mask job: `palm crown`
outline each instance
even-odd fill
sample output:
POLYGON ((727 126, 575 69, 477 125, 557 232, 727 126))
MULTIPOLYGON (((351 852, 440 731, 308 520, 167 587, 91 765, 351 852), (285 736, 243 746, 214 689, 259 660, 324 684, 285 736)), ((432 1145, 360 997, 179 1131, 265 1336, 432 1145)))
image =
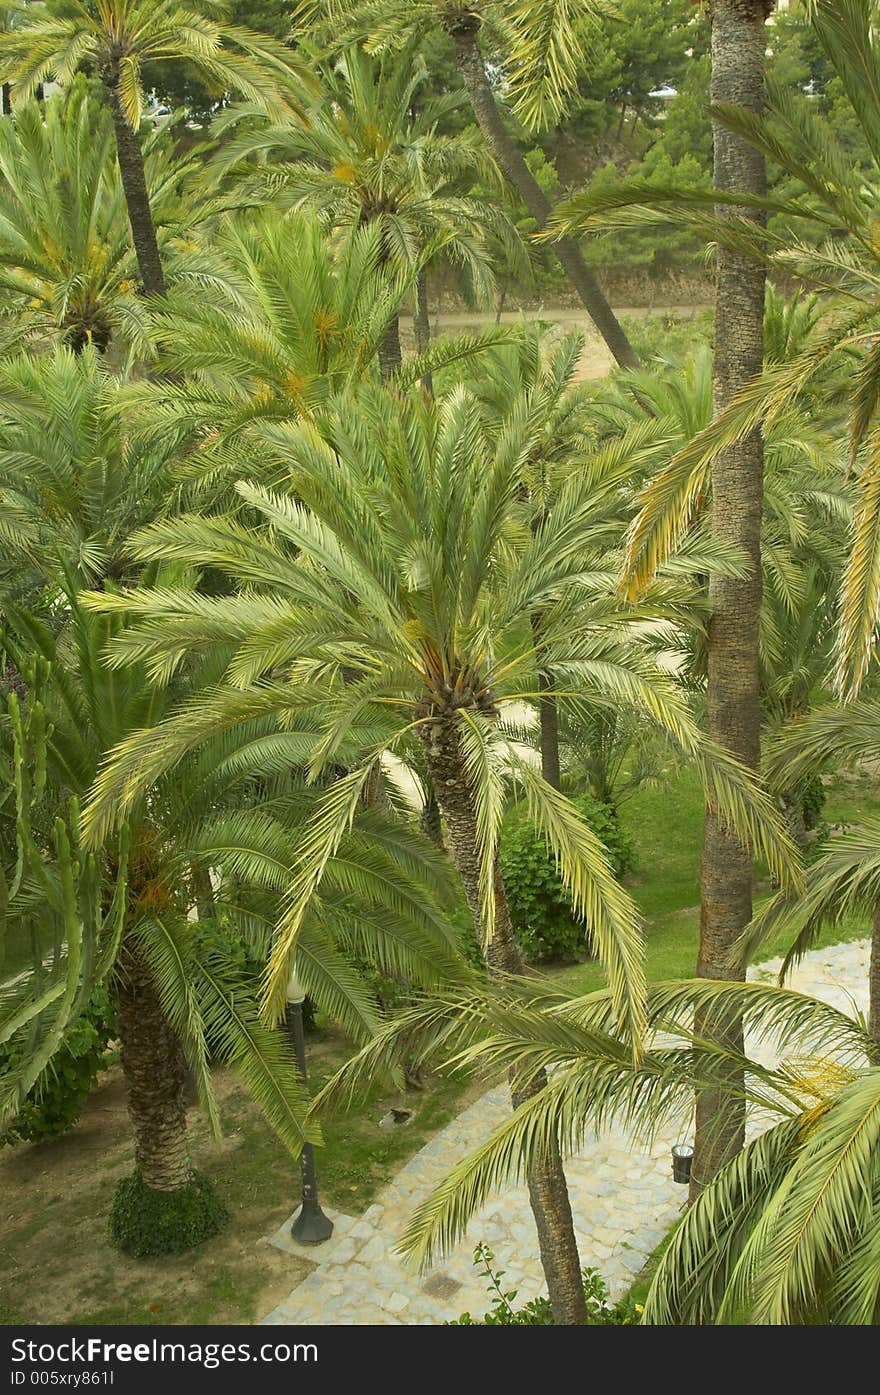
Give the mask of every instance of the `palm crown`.
MULTIPOLYGON (((130 243, 125 198, 113 154, 112 117, 90 97, 85 80, 80 76, 67 93, 54 96, 48 102, 17 105, 15 118, 0 121, 0 169, 4 182, 0 205, 0 283, 11 297, 10 336, 38 342, 62 336, 76 351, 91 341, 103 352, 114 338, 129 339, 143 335, 143 317, 135 298, 136 266, 130 243)), ((183 224, 181 191, 193 169, 193 159, 174 155, 160 132, 155 129, 144 143, 146 179, 163 252, 183 224)))
MULTIPOLYGON (((542 609, 542 642, 559 691, 572 685, 598 704, 633 707, 659 722, 693 752, 702 742, 674 685, 636 636, 637 610, 622 611, 611 595, 603 556, 591 553, 593 482, 574 475, 537 529, 509 521, 528 463, 531 418, 517 419, 494 436, 485 431, 478 404, 466 390, 456 389, 438 406, 367 391, 356 404, 341 402, 315 427, 276 426, 262 431, 267 444, 289 462, 297 497, 242 483, 237 490, 257 521, 253 527, 216 517, 158 523, 134 539, 137 557, 219 567, 247 586, 233 606, 180 587, 92 598, 97 609, 128 612, 134 623, 116 647, 116 662, 146 661, 155 675, 171 673, 190 650, 210 650, 221 634, 236 645, 224 692, 208 705, 192 705, 153 730, 123 744, 99 780, 88 817, 90 836, 99 839, 141 791, 210 733, 273 711, 282 728, 305 703, 317 707, 322 735, 311 760, 313 778, 333 764, 354 723, 372 726, 376 735, 357 764, 330 786, 303 849, 278 935, 268 992, 277 1011, 305 907, 360 801, 377 756, 422 736, 432 776, 458 803, 471 789, 475 822, 462 831, 461 842, 471 844, 464 879, 473 911, 491 942, 496 907, 492 869, 505 787, 512 781, 525 790, 534 820, 547 836, 608 968, 620 1012, 637 1030, 641 987, 637 919, 627 896, 615 883, 598 843, 562 796, 549 788, 509 738, 520 734, 506 702, 535 696, 535 658, 528 618, 542 609)), ((773 817, 730 764, 715 752, 708 777, 717 798, 745 836, 763 837, 775 864, 788 877, 773 817)))
POLYGON ((277 82, 284 82, 290 70, 291 54, 265 37, 223 22, 224 6, 214 0, 202 0, 197 6, 185 8, 171 0, 98 0, 92 5, 73 0, 61 15, 47 14, 41 6, 19 5, 20 24, 0 35, 0 66, 6 79, 28 97, 45 79, 54 78, 63 86, 69 86, 83 62, 91 59, 107 87, 118 87, 124 114, 133 131, 139 128, 143 106, 143 64, 162 59, 184 59, 194 64, 222 91, 233 88, 251 100, 278 111, 283 104, 277 82))
POLYGON ((167 0, 99 0, 92 6, 74 0, 65 15, 46 15, 39 6, 26 4, 15 7, 21 24, 0 34, 0 81, 13 84, 20 93, 28 97, 44 79, 52 75, 65 87, 72 83, 81 64, 90 60, 106 90, 114 124, 117 159, 143 287, 149 295, 163 295, 166 288, 139 137, 143 100, 143 64, 165 58, 188 60, 223 92, 231 88, 277 114, 287 106, 284 95, 292 61, 290 52, 273 41, 218 21, 223 8, 208 0, 199 8, 185 10, 167 0))
MULTIPOLYGON (((477 142, 465 135, 453 138, 437 134, 436 124, 447 110, 462 103, 458 92, 423 104, 419 94, 429 74, 412 44, 403 52, 376 58, 357 47, 348 48, 335 62, 324 64, 325 78, 318 99, 302 92, 303 117, 280 124, 254 124, 223 148, 217 162, 220 171, 238 168, 240 197, 267 198, 324 213, 332 227, 351 229, 371 222, 380 225, 383 257, 394 267, 410 267, 424 259, 432 246, 462 268, 472 291, 482 301, 491 295, 491 269, 481 241, 484 231, 491 232, 516 257, 517 239, 508 218, 488 201, 469 198, 466 191, 476 182, 498 182, 494 167, 477 142), (270 160, 262 174, 248 178, 244 161, 257 154, 270 160)), ((231 111, 217 126, 249 116, 247 109, 231 111)))

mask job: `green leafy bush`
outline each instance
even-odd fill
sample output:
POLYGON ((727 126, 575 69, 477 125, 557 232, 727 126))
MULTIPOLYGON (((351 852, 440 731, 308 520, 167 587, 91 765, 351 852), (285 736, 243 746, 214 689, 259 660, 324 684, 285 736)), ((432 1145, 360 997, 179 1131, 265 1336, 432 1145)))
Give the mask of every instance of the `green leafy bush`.
MULTIPOLYGON (((556 869, 554 858, 531 824, 515 814, 503 826, 499 846, 500 862, 515 935, 526 956, 533 962, 575 962, 588 945, 584 925, 573 916, 571 899, 556 869)), ((633 865, 634 855, 632 843, 612 806, 599 801, 584 793, 572 801, 605 848, 615 875, 619 877, 633 865)))
MULTIPOLYGON (((20 1141, 41 1142, 64 1134, 78 1121, 104 1060, 108 1043, 114 1031, 114 1016, 110 996, 103 986, 95 990, 86 1009, 67 1034, 62 1044, 30 1091, 22 1107, 0 1138, 0 1143, 13 1144, 20 1141)), ((0 1046, 0 1076, 17 1067, 19 1054, 18 1043, 14 1041, 0 1046)))
MULTIPOLYGON (((221 913, 215 917, 198 921, 194 928, 196 939, 196 953, 217 956, 236 969, 242 977, 252 982, 256 996, 260 996, 267 955, 264 947, 244 936, 234 923, 221 913)), ((304 1031, 308 1033, 315 1031, 315 1003, 307 994, 302 1006, 304 1031)), ((209 1052, 215 1060, 224 1058, 216 1040, 212 1040, 209 1033, 208 1042, 209 1052)))
POLYGON ((171 1192, 159 1191, 146 1187, 138 1172, 120 1181, 115 1194, 109 1224, 111 1242, 119 1249, 137 1258, 184 1252, 219 1233, 226 1224, 228 1213, 207 1177, 194 1171, 187 1187, 171 1192))
POLYGON ((801 795, 804 823, 807 830, 813 830, 818 828, 821 816, 827 797, 824 783, 819 775, 809 775, 804 778, 801 787, 801 795))
MULTIPOLYGON (((493 1304, 488 1312, 477 1318, 466 1312, 446 1325, 554 1325, 551 1303, 544 1297, 536 1298, 518 1308, 514 1307, 517 1290, 504 1290, 501 1283, 505 1272, 494 1269, 495 1256, 488 1246, 478 1245, 474 1253, 474 1263, 486 1277, 493 1304)), ((607 1286, 598 1271, 592 1268, 583 1269, 584 1290, 588 1325, 636 1325, 640 1320, 640 1307, 627 1297, 609 1305, 607 1286)))

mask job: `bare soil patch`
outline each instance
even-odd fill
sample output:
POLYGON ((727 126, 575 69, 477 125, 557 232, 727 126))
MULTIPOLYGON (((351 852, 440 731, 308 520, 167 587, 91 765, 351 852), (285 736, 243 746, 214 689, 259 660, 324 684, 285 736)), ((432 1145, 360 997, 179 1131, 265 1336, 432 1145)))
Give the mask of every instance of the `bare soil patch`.
POLYGON ((229 1073, 217 1073, 217 1095, 231 1126, 220 1144, 215 1144, 197 1108, 189 1113, 193 1163, 212 1177, 231 1215, 223 1235, 185 1255, 151 1260, 133 1260, 112 1248, 107 1237, 107 1219, 116 1183, 133 1169, 133 1151, 120 1070, 114 1068, 103 1074, 80 1121, 70 1134, 49 1143, 4 1149, 0 1155, 0 1307, 4 1320, 37 1323, 244 1323, 256 1320, 278 1302, 313 1266, 258 1242, 295 1208, 296 1168, 288 1159, 284 1177, 249 1177, 246 1162, 250 1130, 234 1123, 241 1113, 260 1126, 256 1111, 229 1073))

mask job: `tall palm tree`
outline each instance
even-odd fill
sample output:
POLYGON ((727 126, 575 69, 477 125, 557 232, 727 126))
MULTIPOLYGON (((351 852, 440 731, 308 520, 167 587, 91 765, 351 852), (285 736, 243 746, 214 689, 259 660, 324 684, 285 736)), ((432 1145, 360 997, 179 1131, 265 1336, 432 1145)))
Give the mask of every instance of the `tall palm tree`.
MULTIPOLYGON (((511 702, 535 696, 535 658, 528 617, 540 605, 549 671, 596 702, 631 707, 668 728, 689 751, 700 751, 705 775, 741 835, 759 838, 784 879, 789 856, 770 805, 726 757, 701 749, 701 738, 672 682, 631 630, 640 612, 620 612, 591 553, 590 483, 576 472, 538 528, 511 531, 511 506, 520 496, 528 468, 528 419, 492 438, 475 399, 462 388, 437 402, 364 390, 355 401, 342 400, 312 425, 273 425, 266 437, 287 450, 293 494, 239 484, 254 523, 197 517, 154 525, 133 539, 136 557, 219 568, 245 589, 234 609, 188 588, 145 589, 90 601, 101 613, 126 612, 132 622, 123 652, 162 670, 192 647, 210 648, 220 634, 238 643, 226 693, 122 744, 100 777, 86 818, 90 839, 101 841, 133 802, 206 737, 273 709, 281 729, 308 703, 324 733, 310 765, 314 779, 339 764, 338 749, 354 722, 372 728, 374 739, 328 788, 302 845, 267 975, 266 1005, 277 1016, 303 916, 383 754, 419 741, 447 827, 450 846, 492 972, 521 970, 496 855, 506 788, 515 783, 525 792, 532 818, 551 844, 576 908, 608 970, 616 1010, 637 1052, 644 990, 638 915, 611 872, 601 846, 569 802, 548 784, 518 748, 519 727, 504 716, 511 702)), ((584 1321, 583 1294, 564 1176, 552 1147, 530 1172, 531 1200, 554 1311, 559 1322, 584 1321)), ((515 1103, 524 1097, 516 1072, 510 1081, 515 1103)))
MULTIPOLYGON (((689 225, 738 254, 773 263, 785 274, 820 288, 822 313, 795 352, 771 363, 680 453, 676 465, 680 479, 701 480, 713 457, 802 404, 840 416, 842 401, 848 406, 851 467, 860 487, 854 542, 843 590, 838 681, 842 693, 856 696, 870 664, 880 604, 877 559, 880 518, 876 440, 877 405, 880 394, 880 308, 877 296, 878 253, 872 233, 880 194, 873 172, 854 165, 847 149, 814 111, 808 99, 771 87, 765 115, 729 103, 713 109, 714 119, 765 159, 776 163, 801 191, 798 195, 659 191, 623 181, 608 199, 579 196, 559 208, 554 223, 567 234, 641 223, 647 218, 689 225), (726 206, 725 218, 713 217, 707 206, 713 200, 726 206), (754 215, 773 221, 770 228, 753 222, 754 215)), ((808 9, 813 30, 850 106, 867 148, 880 161, 880 95, 876 89, 877 35, 872 0, 819 0, 808 9)), ((687 519, 695 496, 683 489, 678 516, 687 519)), ((670 545, 668 539, 658 545, 657 557, 670 545)))
MULTIPOLYGON (((489 201, 467 196, 474 182, 492 183, 494 168, 479 144, 465 135, 453 138, 437 134, 437 119, 460 103, 457 94, 422 104, 419 98, 429 73, 413 42, 401 51, 375 58, 356 46, 319 68, 323 79, 317 93, 301 92, 302 117, 279 124, 257 119, 249 108, 233 108, 217 125, 218 134, 231 122, 247 121, 247 129, 222 148, 214 164, 220 173, 236 169, 240 177, 230 197, 263 206, 269 196, 276 205, 320 212, 332 227, 350 231, 373 223, 379 231, 381 262, 395 273, 409 270, 422 276, 432 249, 461 271, 469 294, 479 302, 491 303, 494 280, 484 240, 490 232, 512 258, 526 256, 507 214, 489 201), (254 156, 267 161, 256 174, 247 170, 254 156)), ((402 359, 396 315, 379 350, 385 376, 398 370, 402 359)), ((421 335, 425 338, 425 305, 421 303, 421 335)))
POLYGON ((221 90, 231 89, 277 113, 284 108, 283 92, 293 58, 289 50, 264 36, 222 22, 223 6, 216 0, 200 0, 200 5, 183 10, 175 0, 98 0, 94 7, 80 0, 72 0, 61 15, 49 15, 42 7, 25 3, 17 6, 18 26, 0 33, 0 81, 9 82, 27 98, 48 77, 68 87, 83 62, 91 62, 105 88, 112 116, 118 164, 142 286, 147 295, 164 295, 165 278, 147 184, 140 134, 143 100, 143 64, 164 59, 185 60, 221 90))
MULTIPOLYGON (((760 763, 760 675, 759 646, 762 591, 761 532, 763 497, 763 443, 759 430, 715 458, 712 471, 712 527, 715 538, 741 550, 748 559, 748 573, 740 578, 713 576, 709 590, 711 612, 707 659, 708 728, 710 736, 753 771, 760 763)), ((753 857, 708 806, 706 812, 701 860, 699 977, 745 979, 745 967, 737 953, 737 941, 752 917, 753 857)), ((765 273, 761 265, 722 246, 718 253, 715 308, 714 409, 718 413, 762 370, 765 273)), ((759 116, 764 102, 765 22, 771 6, 764 0, 744 6, 738 0, 718 0, 711 12, 712 104, 734 103, 759 116)), ((713 1089, 698 1094, 691 1190, 692 1198, 739 1149, 744 1141, 744 1111, 730 1095, 713 1089)), ((766 175, 763 157, 737 134, 718 124, 714 128, 714 187, 724 192, 761 196, 765 191, 766 175)), ((715 1021, 717 1041, 733 1053, 742 1045, 742 1023, 734 1016, 727 1022, 715 1021)), ((695 1030, 701 1034, 706 1025, 697 1020, 695 1030)))
MULTIPOLYGON (((0 580, 3 647, 21 679, 0 727, 0 759, 15 800, 14 845, 4 878, 4 915, 54 953, 49 983, 38 953, 31 973, 4 994, 1 1031, 23 1045, 21 1067, 2 1083, 1 1110, 14 1110, 101 979, 113 985, 139 1182, 151 1193, 187 1194, 192 1186, 183 1098, 184 1062, 193 1070, 211 1125, 218 1127, 209 1068, 210 1057, 233 1063, 294 1157, 308 1136, 303 1092, 283 1036, 262 1025, 255 975, 244 973, 200 919, 221 916, 229 934, 268 942, 316 796, 291 777, 321 739, 301 721, 278 734, 272 717, 254 717, 231 738, 221 734, 129 811, 118 831, 91 854, 81 847, 78 809, 110 748, 161 717, 170 704, 202 691, 212 672, 196 665, 158 681, 141 665, 107 668, 106 645, 125 636, 117 620, 87 611, 79 594, 84 583, 107 593, 139 574, 123 556, 130 529, 167 508, 174 438, 145 446, 127 438, 121 392, 87 348, 78 359, 65 350, 39 362, 9 360, 2 370, 4 408, 0 412, 0 493, 4 506, 4 547, 10 559, 0 580), (216 886, 206 899, 203 882, 209 868, 216 886)), ((391 812, 366 811, 336 851, 321 891, 306 910, 297 956, 297 971, 317 1003, 361 1041, 379 1026, 375 1006, 351 959, 357 954, 426 987, 466 974, 441 905, 447 875, 429 848, 391 812)))
MULTIPOLYGON (((113 340, 144 332, 135 299, 136 267, 130 244, 125 201, 113 152, 112 117, 89 96, 85 80, 79 76, 68 91, 44 102, 17 103, 15 118, 0 120, 0 285, 9 297, 4 316, 5 339, 40 346, 61 336, 76 352, 90 342, 104 352, 113 340)), ((186 222, 179 191, 194 168, 193 160, 176 156, 166 137, 155 130, 145 140, 144 153, 146 177, 159 238, 163 246, 186 222)))
MULTIPOLYGON (((762 371, 765 265, 755 254, 765 216, 766 180, 764 152, 744 136, 742 126, 760 123, 764 110, 765 22, 771 8, 766 0, 719 0, 711 14, 712 100, 714 143, 713 192, 702 201, 716 200, 717 252, 712 405, 718 419, 762 371), (717 118, 733 107, 742 115, 738 123, 717 118)), ((748 559, 748 572, 735 576, 716 573, 710 583, 711 620, 707 648, 708 718, 710 737, 755 771, 760 760, 760 622, 762 593, 761 530, 764 471, 762 434, 755 422, 711 455, 712 527, 716 540, 733 547, 748 559)), ((711 805, 706 812, 701 863, 701 923, 697 973, 703 977, 742 979, 745 969, 736 946, 752 915, 753 859, 721 823, 711 805)), ((743 1143, 744 1112, 735 1102, 735 1091, 708 1092, 699 1100, 691 1196, 743 1143)), ((602 216, 588 197, 560 208, 555 224, 561 235, 597 224, 602 216)), ((652 202, 650 193, 632 188, 612 194, 609 207, 652 202)), ((732 1020, 720 1041, 734 1052, 741 1039, 740 1026, 732 1020)))
MULTIPOLYGON (((576 0, 561 6, 553 0, 495 0, 490 6, 470 0, 407 0, 404 7, 396 0, 300 0, 293 18, 312 24, 334 44, 338 44, 340 23, 350 37, 367 38, 369 46, 376 49, 399 43, 402 33, 417 31, 427 23, 436 23, 454 44, 458 68, 478 126, 492 155, 540 228, 546 224, 552 208, 506 125, 478 43, 485 23, 495 23, 507 42, 505 79, 514 99, 514 111, 528 126, 539 127, 560 114, 587 61, 578 22, 596 16, 594 0, 576 0)), ((617 362, 625 366, 638 366, 637 357, 575 241, 563 238, 555 246, 556 254, 570 282, 617 362)))

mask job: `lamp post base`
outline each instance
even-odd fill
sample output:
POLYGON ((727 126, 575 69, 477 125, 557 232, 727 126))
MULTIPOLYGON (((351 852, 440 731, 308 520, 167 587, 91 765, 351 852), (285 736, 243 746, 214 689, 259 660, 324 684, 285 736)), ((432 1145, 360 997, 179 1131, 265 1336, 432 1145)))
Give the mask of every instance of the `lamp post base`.
POLYGON ((301 1244, 308 1245, 320 1244, 330 1238, 335 1225, 324 1213, 317 1202, 306 1200, 292 1222, 290 1231, 292 1238, 301 1244))

